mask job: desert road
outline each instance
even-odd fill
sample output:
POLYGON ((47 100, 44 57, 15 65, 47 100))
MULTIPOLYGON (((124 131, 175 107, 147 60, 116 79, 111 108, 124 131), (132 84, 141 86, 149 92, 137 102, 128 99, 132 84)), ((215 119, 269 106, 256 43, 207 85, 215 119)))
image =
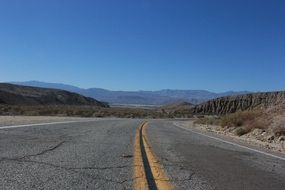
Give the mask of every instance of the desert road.
POLYGON ((126 119, 97 119, 99 120, 73 122, 51 123, 36 125, 13 126, 7 127, 0 126, 0 189, 6 190, 27 189, 141 189, 166 189, 237 190, 285 190, 285 162, 284 158, 249 149, 187 130, 176 126, 173 120, 148 120, 126 119))

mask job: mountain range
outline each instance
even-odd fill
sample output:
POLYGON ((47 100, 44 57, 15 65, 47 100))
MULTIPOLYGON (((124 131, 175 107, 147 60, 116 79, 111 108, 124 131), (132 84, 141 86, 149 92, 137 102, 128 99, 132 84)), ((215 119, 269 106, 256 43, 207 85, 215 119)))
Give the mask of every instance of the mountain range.
POLYGON ((162 105, 171 104, 176 102, 183 101, 189 102, 194 104, 198 104, 212 99, 224 96, 230 96, 234 95, 247 94, 251 92, 245 91, 231 91, 220 93, 211 92, 206 90, 175 90, 167 89, 155 91, 116 91, 108 90, 100 88, 91 88, 85 89, 70 85, 57 83, 49 83, 37 81, 27 81, 25 82, 10 82, 13 84, 28 86, 59 89, 77 93, 89 97, 94 98, 100 101, 107 102, 112 105, 131 105, 129 104, 138 105, 162 105))

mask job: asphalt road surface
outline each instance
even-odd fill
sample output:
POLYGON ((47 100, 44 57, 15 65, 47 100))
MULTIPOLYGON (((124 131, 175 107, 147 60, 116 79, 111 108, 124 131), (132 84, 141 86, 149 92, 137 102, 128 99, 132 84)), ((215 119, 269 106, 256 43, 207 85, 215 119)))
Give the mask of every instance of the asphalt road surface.
MULTIPOLYGON (((121 119, 104 119, 93 121, 82 121, 78 122, 36 125, 0 129, 0 189, 8 190, 21 189, 139 189, 135 182, 139 177, 134 175, 134 168, 138 167, 133 157, 141 156, 146 173, 145 177, 150 178, 149 173, 156 178, 152 169, 154 167, 167 175, 167 184, 173 189, 199 189, 204 190, 221 189, 238 190, 244 189, 253 190, 285 189, 285 160, 211 138, 176 127, 171 120, 149 120, 145 129, 145 134, 139 130, 145 120, 121 119), (157 159, 148 162, 149 152, 152 152, 157 159), (147 137, 147 142, 137 139, 140 135, 147 137), (143 154, 135 155, 136 151, 143 154), (153 162, 160 165, 153 166, 153 162), (147 172, 146 161, 149 169, 147 172), (142 148, 146 150, 134 150, 142 148), (136 143, 142 143, 137 146, 136 143)), ((148 186, 153 189, 161 189, 162 185, 155 185, 159 179, 147 179, 145 183, 154 183, 148 186)))

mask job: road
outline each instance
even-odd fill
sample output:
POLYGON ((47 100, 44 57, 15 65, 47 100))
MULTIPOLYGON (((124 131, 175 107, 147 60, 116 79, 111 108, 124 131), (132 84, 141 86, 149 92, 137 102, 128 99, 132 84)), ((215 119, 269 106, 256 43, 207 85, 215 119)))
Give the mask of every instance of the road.
POLYGON ((8 190, 17 189, 140 189, 145 189, 149 188, 154 189, 215 189, 219 190, 226 189, 236 190, 245 189, 252 190, 285 189, 285 160, 211 138, 175 126, 172 120, 152 120, 124 119, 101 119, 101 120, 35 125, 31 125, 0 128, 0 189, 8 190))

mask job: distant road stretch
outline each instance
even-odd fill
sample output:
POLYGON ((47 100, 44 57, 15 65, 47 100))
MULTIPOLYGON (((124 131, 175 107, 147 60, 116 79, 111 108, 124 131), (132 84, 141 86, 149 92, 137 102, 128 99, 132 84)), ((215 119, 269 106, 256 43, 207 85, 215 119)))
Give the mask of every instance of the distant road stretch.
POLYGON ((285 161, 283 156, 265 153, 229 142, 181 128, 175 125, 175 121, 169 120, 107 119, 79 121, 52 123, 6 127, 0 127, 0 189, 6 190, 17 189, 128 189, 166 189, 235 190, 285 190, 285 161))

